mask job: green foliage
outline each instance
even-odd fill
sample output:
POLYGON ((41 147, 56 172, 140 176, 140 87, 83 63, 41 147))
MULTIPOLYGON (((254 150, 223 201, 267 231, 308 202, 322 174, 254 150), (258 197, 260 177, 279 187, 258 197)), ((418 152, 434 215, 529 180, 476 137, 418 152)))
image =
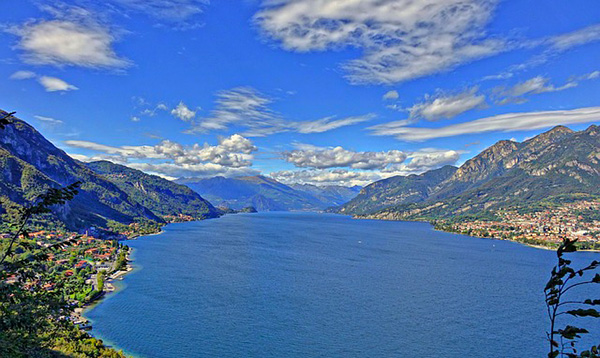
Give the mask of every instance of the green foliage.
POLYGON ((115 271, 125 270, 127 266, 127 255, 130 247, 124 246, 120 251, 116 261, 115 264, 115 271))
POLYGON ((162 217, 170 215, 188 215, 198 219, 212 217, 216 216, 217 212, 213 206, 199 195, 184 185, 178 184, 155 175, 150 175, 140 171, 106 161, 99 161, 86 164, 89 168, 114 184, 121 190, 127 193, 130 199, 140 204, 149 209, 156 215, 162 217))
MULTIPOLYGON (((376 182, 366 187, 357 198, 344 206, 340 212, 377 218, 392 218, 411 220, 451 219, 469 215, 480 217, 490 216, 499 209, 518 208, 520 213, 533 212, 579 200, 592 200, 600 197, 600 180, 597 156, 600 151, 600 133, 594 125, 585 130, 576 133, 564 127, 557 127, 522 143, 501 141, 466 162, 454 173, 424 191, 414 184, 406 186, 411 177, 395 177, 376 182)), ((587 219, 597 218, 597 213, 586 213, 587 219)), ((422 174, 423 178, 434 173, 430 171, 422 174)))
POLYGON ((585 267, 575 270, 571 265, 571 260, 564 259, 565 254, 577 251, 576 240, 564 239, 562 244, 556 249, 558 263, 553 269, 549 280, 544 290, 548 314, 551 326, 547 334, 550 346, 548 357, 599 357, 598 352, 600 345, 593 346, 588 350, 579 353, 576 347, 577 339, 590 332, 587 329, 568 325, 561 329, 557 328, 559 316, 566 315, 578 318, 584 317, 595 318, 600 318, 600 312, 593 307, 600 304, 600 299, 571 299, 567 300, 566 294, 574 288, 585 285, 600 284, 600 274, 596 273, 591 279, 586 278, 600 268, 600 262, 593 261, 585 267))
POLYGON ((345 214, 356 215, 368 214, 376 212, 383 209, 399 205, 423 202, 440 183, 449 178, 456 172, 457 168, 452 166, 446 166, 418 175, 400 176, 396 176, 378 181, 367 186, 353 199, 340 207, 334 209, 333 211, 345 214))
POLYGON ((125 234, 128 238, 132 238, 140 236, 154 234, 159 232, 164 224, 150 220, 136 219, 133 223, 129 224, 124 224, 119 222, 113 221, 108 221, 107 224, 108 229, 116 233, 121 233, 125 234))
POLYGON ((78 237, 65 240, 43 248, 35 247, 33 240, 29 239, 27 224, 33 217, 49 213, 52 207, 64 204, 74 198, 78 191, 79 182, 62 188, 51 188, 32 202, 16 210, 9 225, 12 235, 4 246, 0 262, 0 357, 53 357, 62 356, 57 351, 76 357, 123 357, 122 354, 103 346, 102 342, 90 337, 73 326, 68 318, 74 307, 70 300, 75 297, 82 300, 81 295, 86 296, 91 289, 83 284, 83 277, 90 272, 85 271, 71 277, 58 276, 51 268, 47 260, 48 254, 58 251, 73 243, 78 237))
POLYGON ((53 343, 53 349, 71 357, 80 358, 86 358, 90 357, 95 358, 125 358, 124 352, 118 352, 105 346, 102 341, 92 337, 76 328, 73 328, 63 331, 62 336, 56 339, 53 343))

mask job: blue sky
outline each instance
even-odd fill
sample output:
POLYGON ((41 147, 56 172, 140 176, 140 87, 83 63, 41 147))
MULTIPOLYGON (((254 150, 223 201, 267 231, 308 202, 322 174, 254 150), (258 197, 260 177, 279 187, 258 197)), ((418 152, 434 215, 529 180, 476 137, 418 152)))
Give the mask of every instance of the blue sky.
POLYGON ((347 0, 215 1, 189 0, 109 0, 105 1, 0 1, 0 12, 5 15, 0 25, 0 106, 34 125, 55 144, 79 160, 107 159, 168 178, 247 175, 262 173, 287 183, 362 185, 388 176, 418 173, 448 164, 458 165, 501 139, 523 140, 561 123, 578 131, 600 120, 600 7, 595 0, 571 2, 467 0, 347 0))

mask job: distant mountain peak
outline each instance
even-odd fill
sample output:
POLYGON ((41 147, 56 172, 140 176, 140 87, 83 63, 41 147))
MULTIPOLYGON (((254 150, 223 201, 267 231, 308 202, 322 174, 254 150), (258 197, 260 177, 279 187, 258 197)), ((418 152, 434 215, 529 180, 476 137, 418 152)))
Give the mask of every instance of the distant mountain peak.
POLYGON ((557 126, 522 143, 507 141, 500 141, 466 162, 448 179, 423 196, 410 196, 414 191, 413 187, 406 187, 404 180, 391 181, 387 179, 376 182, 368 186, 361 192, 360 205, 354 205, 357 201, 347 203, 341 213, 355 214, 372 213, 374 218, 413 219, 425 218, 430 219, 467 216, 474 215, 480 217, 493 214, 497 209, 515 206, 536 206, 552 198, 567 200, 600 195, 600 127, 593 125, 583 131, 576 132, 564 126, 557 126))
POLYGON ((599 127, 596 125, 591 125, 585 130, 585 134, 586 133, 590 135, 594 135, 592 136, 598 135, 599 131, 599 127))

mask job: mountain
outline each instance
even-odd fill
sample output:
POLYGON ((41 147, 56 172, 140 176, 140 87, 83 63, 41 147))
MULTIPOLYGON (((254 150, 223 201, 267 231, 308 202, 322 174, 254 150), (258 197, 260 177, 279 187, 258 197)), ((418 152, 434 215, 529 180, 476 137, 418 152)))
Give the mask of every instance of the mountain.
POLYGON ((185 185, 178 184, 155 175, 150 175, 141 171, 107 161, 98 161, 87 163, 87 167, 116 185, 120 189, 129 195, 129 197, 152 211, 155 215, 163 217, 168 216, 188 215, 196 218, 209 217, 213 217, 217 214, 217 210, 211 204, 185 185))
POLYGON ((544 202, 576 200, 600 195, 600 129, 594 125, 583 131, 575 132, 563 126, 559 126, 521 143, 509 141, 500 141, 465 163, 444 181, 440 182, 424 200, 414 200, 369 211, 360 212, 353 210, 347 213, 380 218, 397 219, 421 219, 454 218, 468 216, 483 217, 491 215, 498 209, 508 207, 534 207, 544 202))
POLYGON ((311 195, 320 201, 323 207, 339 206, 347 202, 358 194, 362 188, 359 186, 348 187, 336 185, 319 186, 308 184, 292 184, 289 186, 298 191, 311 195))
POLYGON ((137 201, 134 194, 124 191, 116 184, 101 175, 96 173, 85 164, 74 159, 52 144, 30 125, 23 121, 15 118, 12 123, 0 130, 0 174, 2 178, 0 182, 0 213, 6 212, 8 208, 21 206, 49 188, 64 186, 78 181, 81 182, 79 193, 72 201, 53 211, 53 217, 66 225, 69 229, 77 229, 95 226, 106 228, 111 221, 127 224, 140 219, 164 222, 157 209, 156 212, 137 201))
POLYGON ((356 197, 340 207, 333 209, 335 211, 344 214, 360 215, 374 212, 384 208, 396 205, 410 203, 421 202, 427 199, 439 184, 450 177, 457 171, 456 167, 450 165, 418 175, 400 176, 396 176, 381 180, 364 187, 356 197))
POLYGON ((356 193, 356 189, 336 187, 322 187, 301 185, 289 186, 264 176, 251 176, 232 178, 218 177, 203 179, 193 179, 185 178, 176 181, 186 185, 213 203, 218 206, 224 206, 239 210, 250 205, 260 211, 318 210, 324 209, 330 206, 338 205, 351 197, 356 193))

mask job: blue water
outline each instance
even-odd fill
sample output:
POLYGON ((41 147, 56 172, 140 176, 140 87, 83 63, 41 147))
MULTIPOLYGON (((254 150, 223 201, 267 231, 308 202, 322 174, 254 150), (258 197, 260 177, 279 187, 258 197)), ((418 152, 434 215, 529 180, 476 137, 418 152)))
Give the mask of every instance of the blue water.
MULTIPOLYGON (((128 242, 135 250, 136 271, 126 277, 124 289, 109 297, 87 313, 94 326, 92 333, 131 354, 146 357, 495 357, 545 357, 547 323, 542 291, 555 258, 555 253, 508 242, 480 239, 434 231, 429 224, 359 220, 337 215, 306 213, 261 213, 230 215, 215 220, 169 225, 164 233, 128 242)), ((576 260, 589 261, 600 256, 594 253, 577 253, 576 260)))

